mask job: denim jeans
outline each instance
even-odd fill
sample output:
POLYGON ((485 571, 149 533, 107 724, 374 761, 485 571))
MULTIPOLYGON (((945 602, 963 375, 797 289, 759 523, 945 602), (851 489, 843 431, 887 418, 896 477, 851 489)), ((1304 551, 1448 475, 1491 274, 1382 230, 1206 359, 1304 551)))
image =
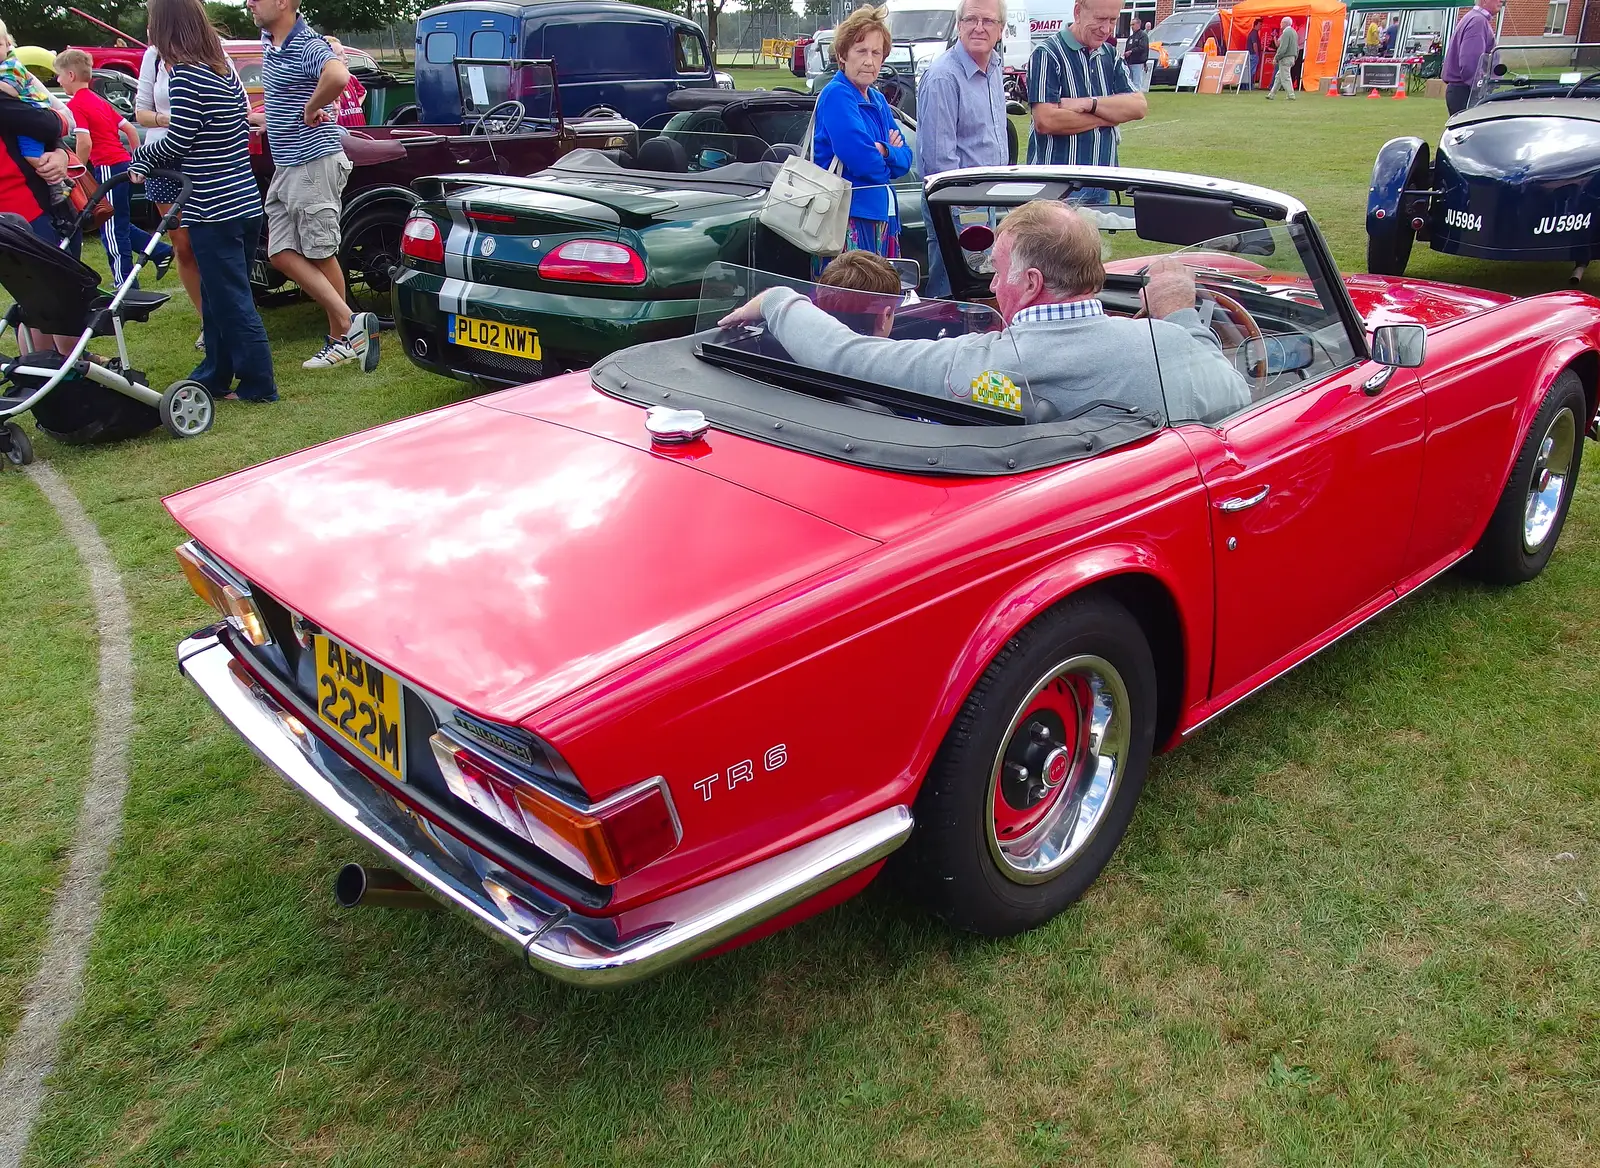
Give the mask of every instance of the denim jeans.
MULTIPOLYGON (((131 268, 134 251, 143 251, 151 238, 149 234, 131 223, 131 190, 129 184, 121 183, 111 190, 109 197, 115 214, 101 226, 101 237, 111 271, 113 285, 119 286, 131 268)), ((130 164, 124 162, 94 166, 96 181, 105 182, 128 170, 130 164)), ((172 246, 163 243, 154 253, 153 258, 162 259, 172 254, 172 246)))
POLYGON ((933 219, 925 194, 922 200, 923 220, 927 235, 927 247, 928 269, 924 286, 923 295, 932 298, 949 298, 952 290, 950 279, 944 263, 938 240, 932 225, 933 219))
POLYGON ((1126 65, 1134 93, 1145 92, 1148 65, 1144 63, 1132 64, 1130 63, 1126 65))
POLYGON ((253 302, 249 277, 250 263, 255 254, 262 221, 259 215, 212 223, 186 223, 201 282, 202 317, 206 356, 190 375, 218 397, 229 393, 237 377, 239 397, 253 401, 277 400, 270 347, 266 331, 253 302))

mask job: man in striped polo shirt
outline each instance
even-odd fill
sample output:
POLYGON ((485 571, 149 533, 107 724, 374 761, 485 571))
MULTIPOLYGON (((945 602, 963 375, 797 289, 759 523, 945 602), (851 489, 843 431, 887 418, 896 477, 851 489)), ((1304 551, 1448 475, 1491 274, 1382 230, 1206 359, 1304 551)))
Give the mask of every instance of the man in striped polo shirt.
POLYGON ((299 15, 299 0, 249 0, 250 15, 262 30, 266 131, 275 169, 265 200, 269 254, 274 267, 293 280, 326 312, 329 326, 325 346, 302 365, 307 369, 323 369, 358 360, 365 373, 377 368, 379 354, 378 319, 371 313, 353 314, 345 300, 345 286, 339 261, 341 197, 352 166, 342 149, 334 104, 349 82, 348 69, 299 15))
POLYGON ((1147 99, 1133 84, 1126 66, 1107 42, 1121 10, 1121 0, 1076 0, 1073 22, 1033 50, 1027 74, 1033 126, 1027 157, 1027 163, 1116 166, 1118 126, 1146 117, 1147 99))

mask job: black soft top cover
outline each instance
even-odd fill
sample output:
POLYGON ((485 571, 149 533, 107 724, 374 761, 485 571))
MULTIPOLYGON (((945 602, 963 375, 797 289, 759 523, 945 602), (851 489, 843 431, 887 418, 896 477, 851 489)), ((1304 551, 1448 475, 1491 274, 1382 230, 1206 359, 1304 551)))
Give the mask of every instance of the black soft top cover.
POLYGON ((1086 458, 1151 434, 1164 425, 1155 413, 1108 418, 1099 412, 1080 419, 1022 426, 963 426, 931 424, 836 403, 720 368, 694 356, 694 346, 717 335, 711 332, 634 346, 607 357, 592 369, 592 383, 606 394, 646 407, 662 405, 703 411, 713 427, 787 448, 869 468, 917 475, 987 477, 1032 471, 1086 458))

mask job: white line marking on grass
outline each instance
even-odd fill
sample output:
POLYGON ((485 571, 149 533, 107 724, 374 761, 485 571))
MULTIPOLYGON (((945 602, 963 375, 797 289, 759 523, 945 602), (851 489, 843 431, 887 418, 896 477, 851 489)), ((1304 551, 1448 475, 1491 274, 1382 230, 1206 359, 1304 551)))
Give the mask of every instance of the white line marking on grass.
POLYGON ((101 906, 101 883, 120 833, 124 798, 128 784, 128 758, 133 720, 133 682, 131 626, 127 598, 113 559, 90 518, 65 482, 48 464, 36 463, 26 470, 57 512, 89 574, 99 636, 99 676, 91 766, 65 875, 52 911, 46 949, 38 972, 23 994, 23 1014, 0 1069, 0 1168, 20 1165, 45 1094, 45 1082, 54 1069, 61 1033, 81 1000, 83 971, 101 906))

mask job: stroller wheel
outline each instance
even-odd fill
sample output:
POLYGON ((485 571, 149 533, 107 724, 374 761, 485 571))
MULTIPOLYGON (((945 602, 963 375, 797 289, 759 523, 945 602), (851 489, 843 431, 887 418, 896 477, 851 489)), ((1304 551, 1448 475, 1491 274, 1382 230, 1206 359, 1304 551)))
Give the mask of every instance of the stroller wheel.
POLYGON ((31 441, 20 425, 15 422, 7 422, 3 428, 6 441, 5 456, 10 463, 17 466, 27 465, 34 461, 34 454, 31 441))
POLYGON ((197 436, 210 428, 215 416, 214 406, 210 391, 197 380, 182 379, 169 386, 162 396, 159 408, 162 423, 173 436, 183 438, 197 436))

